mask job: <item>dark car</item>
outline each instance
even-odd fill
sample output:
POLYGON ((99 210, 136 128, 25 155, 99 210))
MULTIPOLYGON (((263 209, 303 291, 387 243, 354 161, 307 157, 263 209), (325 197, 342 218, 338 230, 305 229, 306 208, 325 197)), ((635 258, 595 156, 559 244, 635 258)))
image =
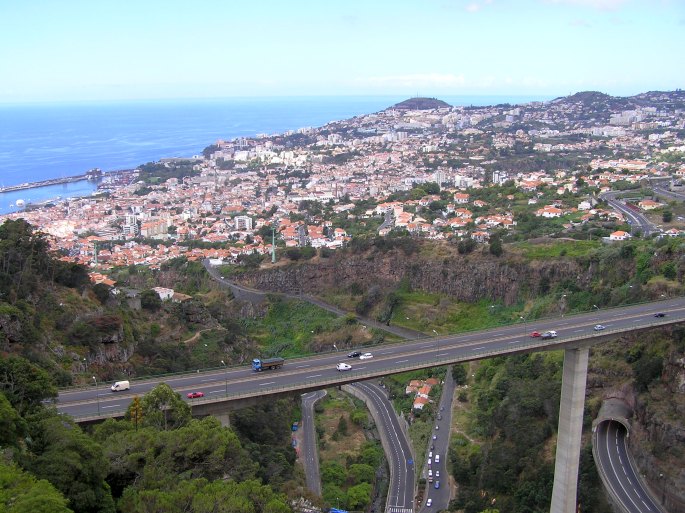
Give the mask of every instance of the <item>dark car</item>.
POLYGON ((440 481, 438 480, 436 480, 434 486, 435 489, 439 489, 440 487, 440 481))
POLYGON ((363 354, 359 351, 356 351, 352 352, 347 355, 349 359, 350 358, 357 358, 363 354))
POLYGON ((654 316, 655 317, 659 318, 667 316, 665 315, 667 314, 660 312, 659 313, 655 313, 654 316))
POLYGON ((187 397, 190 399, 199 398, 204 397, 204 393, 200 391, 195 391, 187 394, 187 397))

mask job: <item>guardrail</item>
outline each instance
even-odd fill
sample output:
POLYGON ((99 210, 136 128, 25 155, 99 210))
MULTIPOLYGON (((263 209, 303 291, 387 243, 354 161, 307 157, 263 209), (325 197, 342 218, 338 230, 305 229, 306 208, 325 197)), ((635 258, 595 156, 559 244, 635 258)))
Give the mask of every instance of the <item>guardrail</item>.
MULTIPOLYGON (((474 333, 486 333, 506 327, 530 325, 534 323, 541 323, 561 319, 557 315, 532 319, 516 320, 509 322, 502 322, 496 325, 483 329, 475 328, 462 331, 458 333, 433 336, 427 335, 420 337, 395 341, 388 341, 382 345, 389 345, 401 344, 409 341, 415 341, 434 340, 451 336, 464 336, 474 333)), ((135 383, 142 383, 161 380, 160 378, 189 376, 198 373, 235 370, 246 367, 242 365, 232 365, 230 366, 207 367, 193 371, 183 371, 133 378, 126 376, 122 376, 116 379, 99 381, 100 384, 112 383, 125 379, 135 383)), ((670 297, 654 301, 640 301, 626 305, 605 307, 599 310, 603 312, 616 310, 648 304, 657 304, 679 298, 677 297, 670 297)), ((315 356, 328 355, 343 351, 332 350, 318 353, 310 353, 286 359, 287 362, 310 358, 315 356)), ((94 384, 88 383, 83 384, 64 387, 60 387, 57 391, 62 392, 92 389, 94 384)), ((597 310, 591 309, 586 311, 567 313, 563 319, 570 319, 595 312, 597 310)), ((378 346, 368 346, 356 347, 353 349, 358 351, 370 350, 378 346)), ((671 324, 674 322, 666 322, 663 324, 671 324)), ((275 294, 283 294, 276 292, 275 294)))
MULTIPOLYGON (((437 350, 455 349, 448 346, 436 348, 436 356, 413 361, 400 365, 393 365, 362 372, 351 370, 333 377, 324 377, 314 380, 305 380, 287 385, 260 386, 259 390, 231 393, 218 393, 211 397, 198 398, 190 401, 191 406, 195 406, 247 399, 268 395, 273 395, 301 390, 321 389, 393 374, 431 367, 440 366, 477 360, 511 354, 556 350, 583 345, 594 345, 608 338, 638 330, 650 329, 685 322, 685 318, 671 317, 629 327, 588 332, 584 334, 561 336, 551 339, 530 338, 526 341, 512 346, 493 349, 472 349, 470 354, 455 356, 437 356, 437 350)), ((117 410, 111 410, 101 415, 71 415, 76 419, 84 422, 123 416, 128 407, 117 410)), ((429 339, 438 340, 434 337, 429 339)))

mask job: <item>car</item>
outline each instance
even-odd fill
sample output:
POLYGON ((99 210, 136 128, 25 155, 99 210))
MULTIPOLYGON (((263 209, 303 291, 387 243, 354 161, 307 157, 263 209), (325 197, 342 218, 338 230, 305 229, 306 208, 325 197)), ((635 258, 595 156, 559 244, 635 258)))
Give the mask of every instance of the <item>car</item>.
POLYGON ((433 455, 432 451, 429 451, 428 457, 431 458, 433 457, 433 455))
POLYGON ((556 331, 548 331, 544 333, 543 333, 541 338, 544 339, 549 339, 557 337, 557 335, 556 331))
POLYGON ((433 445, 432 443, 430 447, 431 451, 434 450, 434 443, 433 445))
POLYGON ((605 326, 601 324, 598 324, 593 327, 594 331, 600 331, 606 329, 606 327, 605 326))
POLYGON ((437 454, 435 456, 435 463, 439 463, 440 461, 440 456, 441 455, 437 454))
POLYGON ((437 430, 439 430, 439 425, 436 425, 435 428, 437 430))
POLYGON ((435 433, 432 437, 432 440, 436 440, 437 439, 437 435, 435 433))
POLYGON ((428 499, 427 499, 426 503, 426 507, 431 507, 432 505, 432 499, 430 498, 428 499))
POLYGON ((347 355, 349 359, 350 358, 356 358, 360 357, 362 353, 359 351, 353 351, 347 355))
POLYGON ((368 353, 368 352, 360 355, 359 358, 360 360, 369 359, 373 358, 373 357, 372 353, 368 353))
POLYGON ((337 370, 340 371, 348 371, 352 369, 352 366, 348 364, 344 363, 338 363, 336 367, 337 370))
POLYGON ((444 411, 445 407, 443 406, 441 406, 440 409, 440 411, 444 411))
POLYGON ((666 316, 666 314, 662 312, 659 312, 654 314, 654 317, 661 318, 666 316))
POLYGON ((187 394, 187 398, 191 399, 204 397, 204 393, 200 391, 194 391, 187 394))
POLYGON ((438 420, 442 420, 442 415, 440 414, 438 414, 437 418, 438 420))
POLYGON ((540 337, 542 336, 540 332, 536 331, 533 331, 530 335, 530 337, 535 338, 540 337))
POLYGON ((440 477, 440 471, 438 470, 435 471, 435 475, 436 479, 438 477, 440 477))
POLYGON ((434 486, 435 489, 439 489, 440 487, 440 481, 438 480, 436 480, 434 486))
POLYGON ((430 458, 428 458, 427 463, 429 467, 432 465, 432 459, 430 458))

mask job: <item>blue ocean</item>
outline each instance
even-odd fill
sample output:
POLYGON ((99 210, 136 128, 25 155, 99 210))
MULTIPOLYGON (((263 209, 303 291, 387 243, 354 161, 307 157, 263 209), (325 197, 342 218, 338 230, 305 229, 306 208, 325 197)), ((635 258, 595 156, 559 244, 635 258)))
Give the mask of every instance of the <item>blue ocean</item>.
MULTIPOLYGON (((165 157, 187 157, 198 154, 207 146, 217 140, 277 133, 304 127, 317 127, 333 121, 382 110, 407 98, 375 96, 351 96, 347 97, 298 97, 139 101, 96 103, 0 105, 0 187, 80 175, 93 168, 109 171, 133 168, 141 164, 165 157)), ((88 195, 96 189, 95 182, 80 181, 71 183, 0 193, 0 214, 18 211, 17 203, 40 203, 48 200, 88 195)), ((550 99, 545 97, 501 96, 440 97, 452 105, 489 105, 550 99)))

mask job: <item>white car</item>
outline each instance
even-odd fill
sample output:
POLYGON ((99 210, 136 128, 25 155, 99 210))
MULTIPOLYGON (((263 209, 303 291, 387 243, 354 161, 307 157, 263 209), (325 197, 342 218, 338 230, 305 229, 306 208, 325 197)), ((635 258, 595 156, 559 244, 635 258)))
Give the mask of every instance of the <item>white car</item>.
POLYGON ((431 507, 432 505, 432 499, 430 498, 428 499, 427 499, 426 503, 426 507, 431 507))
POLYGON ((336 367, 337 370, 340 371, 347 371, 351 370, 352 366, 348 364, 344 363, 338 363, 336 367))
POLYGON ((436 470, 435 475, 436 479, 438 477, 440 477, 440 471, 438 470, 436 470))
POLYGON ((359 358, 360 360, 369 359, 373 358, 373 357, 372 353, 368 353, 368 352, 360 355, 359 358))
POLYGON ((596 325, 595 325, 593 329, 596 331, 600 331, 605 329, 606 327, 604 325, 598 324, 596 325))

